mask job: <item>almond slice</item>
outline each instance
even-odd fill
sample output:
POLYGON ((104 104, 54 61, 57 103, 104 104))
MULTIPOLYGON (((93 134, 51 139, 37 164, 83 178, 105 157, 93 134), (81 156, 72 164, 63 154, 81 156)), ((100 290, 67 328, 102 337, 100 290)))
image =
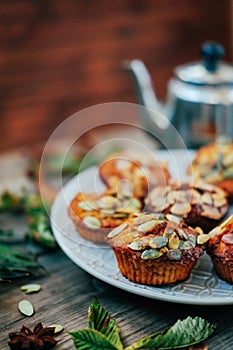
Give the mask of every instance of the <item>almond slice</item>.
POLYGON ((206 217, 217 220, 221 218, 221 212, 216 208, 215 207, 204 204, 203 203, 202 208, 203 210, 200 215, 206 217))
POLYGON ((186 202, 176 202, 170 209, 171 213, 175 215, 184 215, 188 214, 191 210, 192 208, 190 204, 186 202))

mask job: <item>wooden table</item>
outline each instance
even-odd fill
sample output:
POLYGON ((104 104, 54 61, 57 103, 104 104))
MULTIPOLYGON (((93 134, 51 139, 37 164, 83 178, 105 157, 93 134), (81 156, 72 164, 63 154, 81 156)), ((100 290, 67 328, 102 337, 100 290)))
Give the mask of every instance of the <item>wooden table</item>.
MULTIPOLYGON (((193 305, 160 301, 139 296, 119 289, 97 279, 76 265, 59 248, 54 251, 40 250, 39 260, 46 270, 44 275, 37 277, 29 277, 8 282, 0 282, 1 291, 0 296, 1 323, 0 328, 0 350, 8 350, 8 332, 20 330, 23 324, 31 327, 41 321, 45 327, 56 323, 64 326, 64 331, 56 336, 58 343, 55 349, 62 350, 76 349, 68 331, 87 328, 87 313, 89 305, 93 302, 94 297, 97 297, 100 303, 115 319, 121 331, 121 337, 126 347, 136 340, 171 325, 179 318, 184 318, 188 316, 199 316, 205 318, 211 322, 217 322, 217 327, 214 333, 206 342, 211 350, 219 349, 224 350, 233 350, 232 334, 233 330, 233 305, 211 306, 195 305, 195 299, 193 305), (30 317, 23 316, 18 310, 17 303, 23 299, 27 299, 35 306, 35 314, 30 317), (33 282, 41 284, 42 290, 38 293, 26 295, 19 289, 21 285, 33 282)), ((19 219, 19 225, 23 224, 19 219)), ((3 218, 1 214, 0 223, 3 218)), ((9 216, 9 225, 11 220, 9 216)))
POLYGON ((233 346, 232 336, 233 328, 232 314, 233 306, 205 306, 187 305, 157 301, 132 294, 111 286, 93 277, 70 261, 62 251, 46 252, 40 257, 40 261, 46 269, 46 275, 39 278, 29 278, 12 282, 1 283, 1 323, 0 350, 8 350, 8 333, 20 329, 23 324, 31 327, 40 321, 46 326, 54 324, 60 324, 64 326, 64 331, 57 337, 58 343, 55 349, 66 350, 76 349, 67 331, 87 328, 87 310, 96 295, 101 304, 115 319, 121 330, 121 336, 125 346, 142 337, 150 334, 172 324, 179 318, 184 318, 188 316, 200 316, 218 324, 217 328, 214 333, 206 342, 211 350, 219 349, 226 350, 231 350, 233 346), (17 308, 17 304, 20 300, 25 298, 31 301, 35 308, 35 314, 30 317, 22 316, 17 308), (42 284, 42 290, 38 293, 25 296, 19 287, 26 282, 34 282, 42 284))

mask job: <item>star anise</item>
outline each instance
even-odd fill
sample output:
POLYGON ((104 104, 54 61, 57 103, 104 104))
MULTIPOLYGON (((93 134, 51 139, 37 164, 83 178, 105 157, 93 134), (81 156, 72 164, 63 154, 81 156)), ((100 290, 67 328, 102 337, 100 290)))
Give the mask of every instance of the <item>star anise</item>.
POLYGON ((41 322, 34 326, 33 330, 32 330, 24 325, 22 326, 21 330, 17 332, 13 332, 9 333, 10 340, 8 343, 12 350, 47 350, 52 348, 56 345, 57 341, 53 336, 54 336, 55 327, 43 327, 41 322))

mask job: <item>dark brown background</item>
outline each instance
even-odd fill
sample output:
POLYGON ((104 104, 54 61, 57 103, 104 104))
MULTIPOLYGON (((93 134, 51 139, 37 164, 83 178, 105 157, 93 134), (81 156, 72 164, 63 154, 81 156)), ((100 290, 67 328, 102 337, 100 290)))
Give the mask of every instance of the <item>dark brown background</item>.
POLYGON ((0 115, 1 135, 0 150, 3 150, 46 140, 60 122, 81 109, 100 103, 116 101, 136 102, 133 84, 128 74, 120 68, 124 59, 141 58, 146 62, 151 73, 158 97, 162 100, 165 96, 167 82, 175 66, 181 64, 199 59, 199 50, 202 43, 209 39, 219 41, 226 49, 225 60, 233 61, 233 42, 232 32, 233 8, 231 0, 188 0, 184 1, 170 0, 122 0, 118 1, 98 0, 0 0, 0 89, 1 93, 0 104, 0 115))

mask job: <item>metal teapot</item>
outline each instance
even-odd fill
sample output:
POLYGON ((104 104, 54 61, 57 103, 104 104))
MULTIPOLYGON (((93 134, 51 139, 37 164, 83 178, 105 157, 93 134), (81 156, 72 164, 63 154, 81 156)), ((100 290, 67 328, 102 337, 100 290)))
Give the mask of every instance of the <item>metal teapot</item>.
POLYGON ((175 128, 188 148, 198 148, 203 145, 212 142, 217 136, 224 135, 233 138, 233 65, 220 60, 224 53, 224 48, 219 44, 212 42, 205 42, 201 48, 202 60, 188 64, 179 66, 174 69, 174 77, 171 78, 168 84, 168 90, 166 102, 163 104, 157 100, 149 72, 144 63, 140 60, 133 60, 124 62, 124 68, 133 75, 140 105, 144 106, 142 116, 142 126, 152 131, 152 133, 156 138, 172 148, 179 148, 179 138, 170 130, 175 128), (159 113, 152 113, 153 110, 159 113))

